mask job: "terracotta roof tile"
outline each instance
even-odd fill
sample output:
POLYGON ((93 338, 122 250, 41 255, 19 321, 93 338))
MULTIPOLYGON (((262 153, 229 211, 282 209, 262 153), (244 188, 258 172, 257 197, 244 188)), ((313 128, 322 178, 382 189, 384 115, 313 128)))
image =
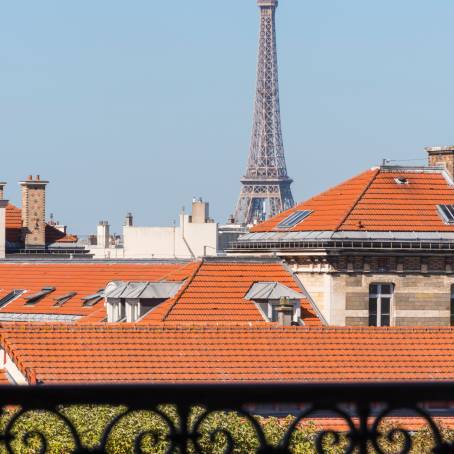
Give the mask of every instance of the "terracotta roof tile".
MULTIPOLYGON (((230 261, 223 262, 215 261, 208 261, 200 264, 192 276, 172 301, 145 316, 141 323, 170 322, 198 322, 202 323, 211 322, 262 322, 263 318, 256 306, 252 301, 244 299, 246 294, 254 282, 267 281, 279 282, 299 292, 300 290, 293 275, 280 263, 276 262, 262 263, 252 261, 248 262, 242 261, 238 262, 230 261)), ((302 317, 306 325, 321 325, 321 321, 316 315, 308 300, 301 299, 302 317)))
POLYGON ((160 324, 155 326, 123 325, 30 325, 1 324, 0 342, 22 372, 45 383, 94 382, 333 382, 396 381, 454 381, 454 328, 315 328, 295 327, 281 328, 274 325, 242 326, 176 326, 160 324))
POLYGON ((454 187, 449 184, 442 171, 428 171, 403 168, 395 171, 377 168, 369 170, 278 215, 252 228, 252 232, 280 231, 278 224, 295 211, 306 210, 314 211, 307 218, 287 231, 454 231, 454 225, 448 225, 444 223, 437 211, 437 204, 454 204, 454 187), (397 184, 395 180, 400 177, 407 178, 408 184, 397 184))
POLYGON ((95 293, 112 280, 148 280, 152 281, 167 280, 178 281, 187 278, 197 265, 191 262, 146 264, 124 263, 63 263, 53 264, 33 262, 25 263, 0 263, 0 298, 15 289, 27 290, 27 293, 0 308, 0 313, 30 313, 53 314, 92 315, 91 322, 100 321, 105 318, 106 312, 102 300, 93 307, 85 306, 82 298, 95 293), (46 286, 54 286, 56 290, 43 298, 33 305, 26 305, 25 296, 39 291, 46 286), (70 292, 78 293, 61 306, 55 306, 56 299, 70 292))

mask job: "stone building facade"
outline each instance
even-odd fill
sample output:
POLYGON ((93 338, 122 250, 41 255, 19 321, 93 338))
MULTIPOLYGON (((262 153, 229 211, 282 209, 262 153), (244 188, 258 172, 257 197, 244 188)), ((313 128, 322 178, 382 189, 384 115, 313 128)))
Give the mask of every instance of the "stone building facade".
POLYGON ((439 326, 454 324, 454 185, 452 172, 454 168, 454 147, 428 148, 430 167, 408 167, 384 166, 371 169, 255 227, 232 246, 230 253, 254 255, 276 255, 283 257, 301 281, 313 302, 325 318, 327 324, 343 326, 439 326))

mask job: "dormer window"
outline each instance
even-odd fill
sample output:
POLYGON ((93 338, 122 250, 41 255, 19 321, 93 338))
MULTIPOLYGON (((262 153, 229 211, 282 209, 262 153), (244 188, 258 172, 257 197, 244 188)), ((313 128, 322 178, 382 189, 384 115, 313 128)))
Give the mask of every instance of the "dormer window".
POLYGON ((301 299, 304 298, 304 295, 278 282, 256 282, 251 287, 245 296, 245 299, 254 301, 265 320, 271 322, 278 322, 280 312, 284 301, 286 306, 292 309, 289 319, 292 323, 299 324, 301 317, 301 299))
POLYGON ((108 284, 105 290, 105 295, 107 306, 108 322, 134 322, 138 320, 163 302, 176 295, 184 282, 170 282, 166 281, 152 282, 130 282, 116 281, 108 284))
POLYGON ((437 207, 438 211, 442 218, 445 223, 450 224, 454 224, 454 205, 452 204, 439 204, 441 205, 437 205, 437 207))
POLYGON ((26 301, 26 305, 33 305, 49 294, 55 291, 57 289, 54 287, 43 287, 41 291, 35 293, 25 297, 24 298, 26 301))
POLYGON ((401 176, 398 177, 393 180, 397 183, 395 184, 403 185, 407 185, 409 184, 409 180, 405 177, 401 176))
POLYGON ((309 216, 312 212, 311 210, 300 210, 293 213, 286 218, 277 225, 277 228, 284 229, 289 229, 295 226, 300 223, 309 216))

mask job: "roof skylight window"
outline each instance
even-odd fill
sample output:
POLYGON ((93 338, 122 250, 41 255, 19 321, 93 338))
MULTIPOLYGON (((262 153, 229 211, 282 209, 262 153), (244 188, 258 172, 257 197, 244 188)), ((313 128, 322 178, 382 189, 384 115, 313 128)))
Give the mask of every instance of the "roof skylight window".
POLYGON ((55 306, 63 306, 63 305, 77 294, 76 292, 69 292, 65 294, 54 299, 55 301, 54 307, 55 306))
POLYGON ((16 289, 10 292, 1 299, 0 300, 0 307, 2 307, 17 298, 24 293, 24 290, 20 290, 16 289))
POLYGON ((286 218, 277 225, 278 228, 287 229, 289 229, 295 226, 301 222, 311 214, 313 212, 310 210, 300 210, 302 211, 297 211, 293 213, 286 218))
POLYGON ((445 223, 450 224, 454 224, 454 205, 452 204, 441 204, 437 206, 438 210, 442 217, 445 223))
POLYGON ((25 297, 24 298, 26 301, 26 305, 31 305, 35 304, 40 300, 49 294, 56 290, 56 288, 54 287, 43 287, 41 291, 35 293, 25 297))
POLYGON ((402 185, 407 185, 409 184, 409 180, 406 178, 402 176, 400 176, 394 179, 394 180, 397 184, 402 185))
POLYGON ((96 292, 96 293, 82 298, 82 301, 84 301, 83 306, 86 307, 91 307, 98 303, 104 296, 104 288, 100 289, 96 292))

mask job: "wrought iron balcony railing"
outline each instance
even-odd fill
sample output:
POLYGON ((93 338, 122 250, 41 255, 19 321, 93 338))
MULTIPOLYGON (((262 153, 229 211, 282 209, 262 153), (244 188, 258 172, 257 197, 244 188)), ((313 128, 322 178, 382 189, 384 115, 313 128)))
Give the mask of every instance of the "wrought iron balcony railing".
POLYGON ((29 386, 0 386, 0 398, 4 409, 1 424, 0 449, 9 452, 60 452, 91 453, 114 452, 245 453, 250 452, 283 454, 292 452, 361 453, 421 452, 454 453, 454 438, 445 430, 443 420, 450 418, 449 402, 454 400, 454 383, 390 384, 333 384, 161 385, 29 386), (425 432, 429 438, 424 448, 415 448, 415 429, 407 425, 410 416, 427 426, 425 432), (276 408, 286 409, 293 415, 284 419, 272 419, 275 428, 270 430, 270 419, 265 416, 276 413, 276 408), (441 402, 445 410, 433 413, 425 403, 441 402), (95 431, 94 424, 101 428, 87 444, 87 432, 95 431), (100 421, 93 418, 101 408, 104 413, 100 421), (323 421, 321 427, 313 426, 310 420, 323 421), (77 418, 82 414, 88 419, 85 424, 77 418), (337 429, 330 426, 334 417, 337 422, 337 429), (113 409, 112 413, 106 412, 107 407, 113 409))

